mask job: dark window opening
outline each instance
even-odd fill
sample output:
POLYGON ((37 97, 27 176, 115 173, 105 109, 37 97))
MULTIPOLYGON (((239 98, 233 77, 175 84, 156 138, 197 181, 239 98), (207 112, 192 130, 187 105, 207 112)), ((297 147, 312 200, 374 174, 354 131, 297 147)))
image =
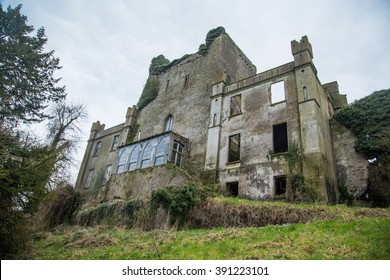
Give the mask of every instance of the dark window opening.
POLYGON ((189 84, 189 75, 186 75, 185 78, 184 84, 184 88, 187 89, 189 84))
POLYGON ((288 150, 288 142, 287 127, 287 123, 281 123, 283 124, 274 125, 273 128, 273 139, 274 153, 280 153, 287 152, 288 150))
POLYGON ((170 80, 168 79, 167 79, 165 91, 166 93, 168 90, 170 80))
POLYGON ((111 151, 117 150, 115 149, 118 147, 119 141, 119 139, 120 136, 119 135, 115 135, 113 139, 112 148, 111 146, 111 151))
POLYGON ((237 197, 238 195, 238 182, 230 182, 226 184, 228 195, 229 196, 233 197, 237 197))
POLYGON ((282 195, 286 193, 286 176, 277 176, 279 177, 274 177, 275 191, 275 195, 282 195))
POLYGON ((102 143, 100 140, 98 143, 97 141, 95 148, 93 156, 98 156, 101 150, 102 144, 102 143))
POLYGON ((237 135, 230 136, 229 139, 229 147, 228 162, 232 162, 239 161, 240 159, 240 134, 235 134, 237 135))

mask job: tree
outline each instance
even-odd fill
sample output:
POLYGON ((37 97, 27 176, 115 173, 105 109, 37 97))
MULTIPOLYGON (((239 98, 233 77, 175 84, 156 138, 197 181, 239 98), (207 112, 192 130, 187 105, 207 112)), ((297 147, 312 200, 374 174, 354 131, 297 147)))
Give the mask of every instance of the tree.
POLYGON ((78 141, 80 140, 81 130, 80 128, 82 121, 86 119, 87 115, 85 106, 82 104, 66 104, 65 101, 54 105, 50 113, 51 117, 47 125, 48 130, 48 134, 47 138, 49 143, 49 148, 56 156, 52 171, 48 183, 48 187, 52 189, 55 186, 62 181, 66 181, 66 171, 70 169, 73 164, 72 154, 76 150, 78 141))
POLYGON ((26 244, 26 227, 23 213, 34 213, 48 191, 47 186, 65 165, 75 144, 78 121, 85 115, 83 105, 65 105, 66 92, 64 86, 58 86, 60 79, 54 76, 56 70, 60 70, 59 59, 54 57, 54 51, 45 52, 44 47, 47 41, 43 27, 39 28, 35 36, 30 34, 35 30, 32 26, 27 25, 27 17, 21 14, 21 4, 14 8, 9 7, 5 12, 0 3, 0 225, 0 259, 15 257, 17 253, 24 249, 26 244), (50 144, 45 143, 30 133, 18 129, 18 124, 31 124, 43 121, 49 119, 49 134, 50 144), (48 108, 51 104, 54 108, 51 113, 48 108))
POLYGON ((27 17, 21 14, 22 5, 18 5, 14 9, 9 6, 5 12, 0 3, 0 122, 7 125, 15 125, 19 123, 29 123, 40 122, 48 117, 44 110, 48 107, 51 102, 55 103, 65 99, 66 95, 64 86, 57 86, 60 79, 54 77, 54 72, 62 67, 59 66, 59 59, 54 57, 54 51, 44 52, 44 47, 47 41, 44 28, 39 28, 35 36, 30 35, 35 29, 31 26, 27 25, 27 17))

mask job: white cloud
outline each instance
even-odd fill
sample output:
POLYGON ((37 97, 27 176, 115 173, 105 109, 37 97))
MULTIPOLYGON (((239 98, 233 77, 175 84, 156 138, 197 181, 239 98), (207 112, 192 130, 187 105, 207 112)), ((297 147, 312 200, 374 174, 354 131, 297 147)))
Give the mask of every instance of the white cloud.
MULTIPOLYGON (((36 27, 44 26, 49 40, 47 46, 49 50, 55 49, 55 55, 59 57, 63 68, 59 73, 67 87, 70 99, 84 102, 89 110, 90 122, 98 120, 106 123, 107 127, 123 122, 127 107, 137 103, 147 76, 150 62, 153 57, 163 53, 170 61, 187 53, 196 52, 209 30, 218 26, 223 26, 232 38, 257 67, 258 71, 264 71, 293 60, 290 51, 290 41, 307 34, 313 46, 315 64, 322 82, 338 81, 342 92, 347 93, 349 102, 361 98, 377 90, 390 87, 390 57, 389 53, 390 41, 388 34, 390 23, 390 3, 385 0, 304 0, 286 1, 242 0, 238 1, 226 0, 211 1, 207 0, 192 1, 170 0, 117 0, 109 1, 75 0, 60 1, 44 0, 4 0, 3 6, 23 4, 22 12, 27 15, 30 23, 36 27)), ((84 144, 80 152, 80 158, 84 151, 84 144)), ((87 138, 88 129, 84 132, 87 138)))

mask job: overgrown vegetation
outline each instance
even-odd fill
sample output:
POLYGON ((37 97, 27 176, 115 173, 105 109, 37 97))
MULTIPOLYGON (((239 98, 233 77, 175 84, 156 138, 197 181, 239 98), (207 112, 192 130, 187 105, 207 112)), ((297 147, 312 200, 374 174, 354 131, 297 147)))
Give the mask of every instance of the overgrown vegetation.
POLYGON ((158 94, 160 87, 160 80, 149 77, 146 83, 143 90, 139 100, 137 104, 138 109, 140 110, 146 106, 156 98, 158 94))
POLYGON ((128 144, 134 141, 134 139, 139 129, 140 125, 138 123, 131 125, 129 128, 129 130, 126 141, 126 144, 128 144))
POLYGON ((390 206, 390 187, 389 182, 390 158, 390 89, 377 91, 353 103, 348 107, 342 109, 336 113, 335 118, 343 125, 348 128, 357 136, 357 140, 355 144, 355 149, 366 157, 367 160, 371 160, 372 164, 369 169, 369 184, 368 189, 361 198, 370 202, 375 207, 386 207, 390 206))
POLYGON ((164 208, 168 213, 170 220, 171 224, 183 225, 183 223, 189 220, 191 212, 195 205, 200 202, 200 189, 198 185, 192 182, 191 182, 179 187, 174 186, 155 190, 152 194, 150 203, 152 212, 156 212, 160 206, 164 208))
POLYGON ((60 79, 55 77, 56 70, 60 69, 59 59, 54 56, 54 51, 45 52, 45 45, 47 41, 44 28, 39 28, 33 36, 34 27, 27 25, 27 17, 21 13, 21 5, 4 9, 0 3, 0 144, 0 215, 1 219, 0 242, 0 255, 1 259, 17 257, 18 253, 26 246, 26 222, 24 215, 28 213, 33 215, 37 210, 39 204, 45 197, 59 182, 68 179, 64 175, 69 165, 77 138, 74 133, 78 127, 77 122, 85 116, 84 106, 67 104, 65 87, 57 85, 60 79), (29 131, 25 128, 21 129, 21 124, 32 125, 44 121, 48 121, 48 136, 46 141, 33 135, 33 131, 29 131))
MULTIPOLYGON (((81 227, 59 227, 51 232, 36 234, 31 253, 24 257, 36 259, 148 259, 277 259, 390 259, 390 242, 388 234, 390 230, 390 223, 389 210, 379 209, 348 208, 344 206, 327 206, 299 205, 302 212, 309 212, 314 207, 324 207, 335 216, 331 219, 318 220, 311 223, 285 224, 281 226, 251 227, 243 228, 231 227, 227 228, 215 227, 211 229, 189 229, 173 231, 159 230, 148 231, 130 230, 122 227, 98 226, 85 228, 81 227)), ((232 199, 226 203, 233 205, 241 205, 241 201, 232 199)), ((250 201, 244 204, 258 205, 262 203, 250 201)), ((272 207, 273 203, 266 203, 265 207, 272 207)))

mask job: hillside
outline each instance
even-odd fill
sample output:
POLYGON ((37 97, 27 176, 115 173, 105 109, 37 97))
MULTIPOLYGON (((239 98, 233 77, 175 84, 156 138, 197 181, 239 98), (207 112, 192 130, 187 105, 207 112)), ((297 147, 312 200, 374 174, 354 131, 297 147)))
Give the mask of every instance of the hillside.
MULTIPOLYGON (((59 226, 49 232, 39 232, 34 234, 30 252, 27 258, 38 259, 390 259, 390 209, 370 209, 358 207, 335 206, 275 203, 250 201, 218 197, 208 201, 209 208, 214 210, 222 205, 225 210, 236 211, 256 212, 260 209, 269 209, 268 214, 277 213, 279 217, 295 217, 295 222, 276 225, 240 227, 226 226, 217 223, 215 229, 210 226, 206 229, 196 229, 189 223, 185 229, 179 230, 171 228, 167 230, 157 229, 146 231, 136 227, 130 228, 124 226, 108 225, 98 225, 90 227, 74 226, 59 226)), ((193 215, 197 215, 194 208, 193 215)))

